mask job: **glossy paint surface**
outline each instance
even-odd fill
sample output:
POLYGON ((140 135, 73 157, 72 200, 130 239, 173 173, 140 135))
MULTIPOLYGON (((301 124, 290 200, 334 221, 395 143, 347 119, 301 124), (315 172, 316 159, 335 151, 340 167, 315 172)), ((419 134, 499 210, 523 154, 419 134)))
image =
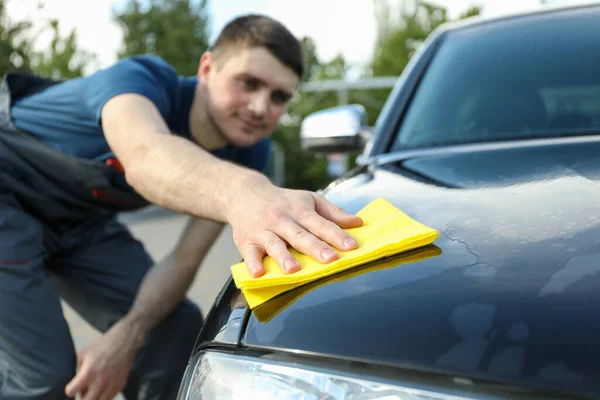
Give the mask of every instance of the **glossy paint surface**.
POLYGON ((443 154, 411 158, 358 174, 329 190, 326 196, 350 212, 355 212, 375 198, 384 197, 413 218, 440 231, 440 237, 433 245, 382 263, 371 264, 311 286, 296 289, 252 311, 243 340, 244 345, 298 351, 454 374, 547 385, 600 394, 600 185, 600 144, 592 142, 538 148, 470 151, 463 154, 443 154))

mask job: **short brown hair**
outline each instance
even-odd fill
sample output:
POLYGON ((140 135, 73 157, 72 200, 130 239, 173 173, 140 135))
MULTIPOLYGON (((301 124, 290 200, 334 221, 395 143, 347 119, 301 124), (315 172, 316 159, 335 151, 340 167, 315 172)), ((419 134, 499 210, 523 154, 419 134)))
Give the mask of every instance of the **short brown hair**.
POLYGON ((250 14, 244 16, 238 17, 229 22, 223 29, 209 51, 214 53, 216 59, 222 58, 224 53, 232 47, 265 47, 281 62, 290 68, 297 74, 299 78, 302 78, 304 73, 304 64, 303 49, 298 39, 281 23, 267 16, 254 14, 250 14))

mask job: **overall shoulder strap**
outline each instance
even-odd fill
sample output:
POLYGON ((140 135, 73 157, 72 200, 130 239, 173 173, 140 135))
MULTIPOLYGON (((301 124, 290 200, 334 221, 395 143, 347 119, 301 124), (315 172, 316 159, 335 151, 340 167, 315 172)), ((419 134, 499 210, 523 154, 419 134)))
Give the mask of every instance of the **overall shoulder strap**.
POLYGON ((56 84, 61 83, 61 81, 55 80, 24 72, 18 72, 16 71, 5 74, 0 85, 0 128, 14 129, 10 116, 10 109, 13 102, 19 99, 36 93, 56 84))
POLYGON ((63 81, 48 78, 25 72, 18 72, 10 72, 5 75, 3 79, 2 86, 7 86, 10 92, 12 100, 16 100, 39 92, 49 87, 62 82, 63 81))

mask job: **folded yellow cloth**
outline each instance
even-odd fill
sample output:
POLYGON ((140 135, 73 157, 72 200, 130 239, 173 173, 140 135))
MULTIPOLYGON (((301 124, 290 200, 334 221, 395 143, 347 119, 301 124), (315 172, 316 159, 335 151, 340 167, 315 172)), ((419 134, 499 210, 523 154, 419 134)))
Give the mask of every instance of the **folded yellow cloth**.
POLYGON ((356 214, 364 220, 361 227, 344 229, 358 241, 358 248, 350 251, 338 251, 340 258, 330 263, 324 264, 291 248, 290 253, 297 259, 301 267, 299 271, 289 274, 284 273, 272 257, 268 256, 263 259, 265 272, 261 277, 255 278, 251 277, 244 261, 231 266, 232 276, 237 288, 242 290, 250 308, 256 307, 281 293, 288 291, 296 287, 339 272, 351 268, 376 260, 433 243, 439 237, 439 232, 411 218, 399 210, 385 199, 380 198, 371 202, 356 214))
MULTIPOLYGON (((281 294, 272 299, 261 304, 253 309, 254 314, 259 322, 268 322, 286 308, 292 304, 299 298, 316 289, 322 286, 337 282, 345 281, 363 274, 382 270, 413 263, 439 256, 442 252, 440 248, 432 244, 423 247, 371 262, 358 268, 354 268, 305 284, 281 294)), ((247 303, 253 303, 262 302, 264 295, 260 289, 252 289, 243 291, 247 303)))

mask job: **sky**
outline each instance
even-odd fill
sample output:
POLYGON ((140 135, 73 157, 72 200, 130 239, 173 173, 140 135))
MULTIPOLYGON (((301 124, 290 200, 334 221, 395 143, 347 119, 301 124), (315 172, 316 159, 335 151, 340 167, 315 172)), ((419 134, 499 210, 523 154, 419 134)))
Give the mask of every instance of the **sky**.
MULTIPOLYGON (((322 61, 327 61, 341 53, 351 65, 359 66, 367 62, 373 51, 376 29, 373 7, 373 0, 209 0, 209 12, 211 16, 211 40, 227 22, 239 15, 251 12, 269 15, 281 21, 298 37, 308 35, 316 41, 318 54, 322 61)), ((26 18, 34 20, 39 27, 49 18, 58 18, 63 35, 73 28, 77 29, 79 43, 82 48, 97 55, 97 63, 89 67, 87 74, 107 66, 114 62, 122 40, 121 30, 112 19, 113 10, 123 6, 127 0, 7 0, 8 15, 14 20, 26 18), (40 10, 36 7, 40 3, 45 6, 40 10)), ((472 5, 482 6, 484 15, 496 15, 530 9, 538 6, 541 0, 431 0, 448 8, 451 19, 472 5)), ((48 37, 39 37, 37 48, 43 48, 48 41, 48 37)), ((549 3, 566 2, 570 1, 550 0, 549 3)), ((388 0, 398 2, 403 0, 388 0)))

